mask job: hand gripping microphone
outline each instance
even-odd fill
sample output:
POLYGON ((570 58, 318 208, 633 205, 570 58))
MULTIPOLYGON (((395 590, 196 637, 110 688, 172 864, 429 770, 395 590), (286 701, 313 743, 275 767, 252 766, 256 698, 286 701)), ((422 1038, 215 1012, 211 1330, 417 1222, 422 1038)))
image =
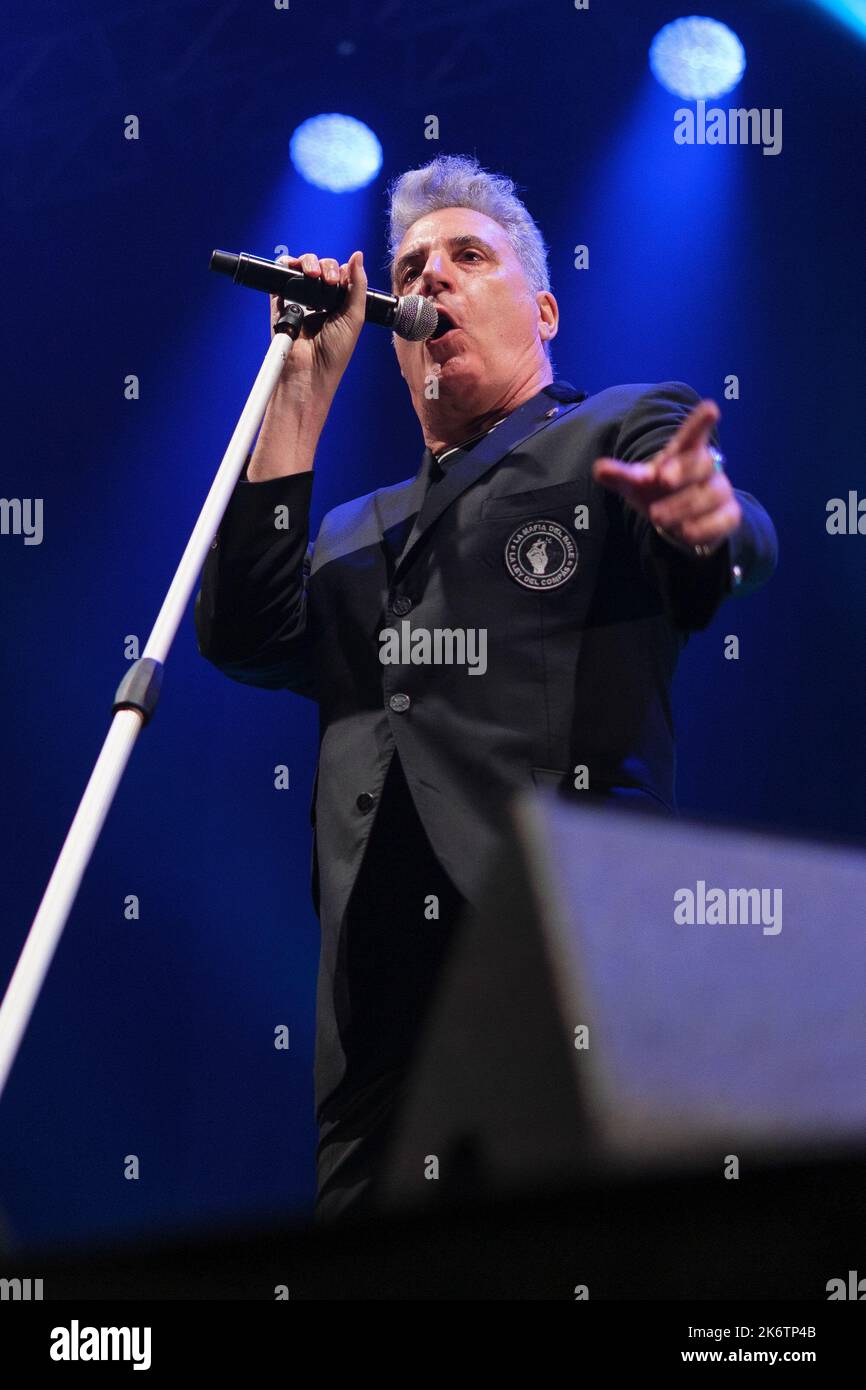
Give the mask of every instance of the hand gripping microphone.
MULTIPOLYGON (((236 254, 214 249, 210 262, 210 270, 230 276, 235 283, 266 292, 320 311, 332 312, 342 307, 347 295, 346 289, 268 260, 243 253, 236 254)), ((434 305, 429 299, 419 295, 401 297, 368 288, 366 295, 365 321, 389 328, 403 338, 412 341, 420 341, 430 337, 437 331, 439 315, 434 305)))

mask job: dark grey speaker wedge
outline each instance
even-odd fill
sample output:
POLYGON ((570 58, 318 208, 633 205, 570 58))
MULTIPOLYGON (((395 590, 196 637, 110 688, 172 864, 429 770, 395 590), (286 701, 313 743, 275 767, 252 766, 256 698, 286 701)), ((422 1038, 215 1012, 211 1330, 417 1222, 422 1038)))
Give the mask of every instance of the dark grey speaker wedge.
POLYGON ((516 803, 511 837, 478 911, 464 919, 434 1005, 383 1176, 383 1205, 424 1205, 446 1194, 461 1198, 559 1186, 590 1172, 710 1164, 721 1172, 754 1156, 807 1154, 866 1143, 866 855, 860 850, 622 810, 574 806, 541 792, 516 803))

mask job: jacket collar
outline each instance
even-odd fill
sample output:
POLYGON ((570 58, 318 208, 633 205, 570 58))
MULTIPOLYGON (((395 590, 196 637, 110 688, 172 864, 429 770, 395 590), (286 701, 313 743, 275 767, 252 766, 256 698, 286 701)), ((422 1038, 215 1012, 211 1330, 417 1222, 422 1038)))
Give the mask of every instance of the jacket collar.
POLYGON ((446 509, 453 502, 516 447, 552 422, 575 410, 586 397, 565 381, 554 381, 513 411, 462 457, 456 456, 444 476, 432 491, 428 491, 434 459, 430 449, 425 449, 420 469, 411 487, 419 508, 414 524, 396 565, 394 580, 398 579, 406 568, 416 547, 446 509))

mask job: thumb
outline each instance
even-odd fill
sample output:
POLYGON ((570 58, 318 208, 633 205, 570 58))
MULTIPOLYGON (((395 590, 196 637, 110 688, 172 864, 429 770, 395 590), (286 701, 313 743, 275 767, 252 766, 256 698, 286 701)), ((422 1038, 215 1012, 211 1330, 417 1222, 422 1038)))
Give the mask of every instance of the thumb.
POLYGON ((347 301, 347 308, 350 313, 363 319, 366 306, 366 296, 368 284, 363 258, 363 252, 357 249, 350 258, 347 266, 349 281, 347 301))
POLYGON ((616 492, 622 493, 638 485, 656 481, 656 469, 654 463, 626 463, 612 458, 598 458, 593 465, 593 476, 598 482, 616 492))

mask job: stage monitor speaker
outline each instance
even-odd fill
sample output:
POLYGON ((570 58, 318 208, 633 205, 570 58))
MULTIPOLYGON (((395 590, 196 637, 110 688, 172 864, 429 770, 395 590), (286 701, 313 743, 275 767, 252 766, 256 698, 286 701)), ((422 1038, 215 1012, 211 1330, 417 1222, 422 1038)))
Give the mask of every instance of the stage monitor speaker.
POLYGON ((668 1164, 715 1164, 729 1175, 748 1153, 809 1154, 863 1143, 866 1132, 866 855, 860 850, 625 810, 573 806, 543 793, 516 802, 512 833, 479 911, 465 918, 442 978, 383 1173, 382 1204, 386 1208, 568 1185, 591 1171, 668 1164))

